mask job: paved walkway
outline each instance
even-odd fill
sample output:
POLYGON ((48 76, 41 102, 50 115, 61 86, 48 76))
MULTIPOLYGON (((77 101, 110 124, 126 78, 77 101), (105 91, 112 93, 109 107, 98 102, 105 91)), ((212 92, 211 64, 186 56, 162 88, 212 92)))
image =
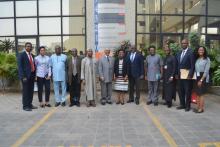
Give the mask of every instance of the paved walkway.
MULTIPOLYGON (((182 110, 177 110, 173 106, 170 110, 163 105, 156 106, 146 106, 145 101, 145 94, 142 93, 142 101, 140 105, 131 104, 117 105, 116 104, 103 106, 99 105, 95 108, 87 108, 84 103, 80 108, 75 107, 69 108, 70 107, 46 108, 39 108, 31 112, 24 112, 21 108, 21 98, 20 94, 10 94, 0 95, 0 147, 19 147, 17 146, 26 147, 169 147, 173 147, 177 146, 182 147, 220 147, 220 97, 209 95, 206 96, 206 111, 202 114, 196 114, 191 111, 189 113, 182 110)), ((38 106, 37 97, 35 93, 34 100, 34 104, 38 106)), ((54 104, 53 95, 51 97, 51 104, 54 104)), ((85 101, 83 97, 81 101, 85 101)), ((178 101, 174 103, 177 105, 178 101)))

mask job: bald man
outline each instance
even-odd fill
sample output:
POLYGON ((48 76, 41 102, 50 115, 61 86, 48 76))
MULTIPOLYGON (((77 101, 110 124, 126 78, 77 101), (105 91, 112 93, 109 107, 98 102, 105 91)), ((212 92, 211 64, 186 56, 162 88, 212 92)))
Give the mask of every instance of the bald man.
POLYGON ((80 99, 81 83, 81 78, 80 80, 81 74, 81 59, 78 55, 77 49, 75 48, 73 48, 69 51, 71 52, 71 56, 72 57, 68 58, 68 82, 70 89, 69 88, 70 96, 70 103, 69 107, 71 107, 75 105, 79 107, 80 107, 80 99))
POLYGON ((185 109, 186 112, 190 111, 191 95, 191 93, 193 85, 193 80, 192 80, 194 73, 195 61, 195 57, 193 51, 193 50, 188 47, 189 43, 187 39, 183 39, 181 43, 182 48, 181 51, 178 52, 176 56, 177 60, 177 73, 176 78, 180 80, 178 80, 179 86, 179 90, 178 90, 180 102, 180 106, 177 107, 178 110, 183 109, 185 109), (186 79, 181 76, 181 72, 183 75, 183 70, 188 72, 187 78, 186 79))

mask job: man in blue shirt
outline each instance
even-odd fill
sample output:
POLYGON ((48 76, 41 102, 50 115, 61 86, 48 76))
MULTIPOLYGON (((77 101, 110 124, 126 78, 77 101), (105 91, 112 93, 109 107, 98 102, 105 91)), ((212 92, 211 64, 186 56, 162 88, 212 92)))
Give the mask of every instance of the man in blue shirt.
POLYGON ((60 105, 64 106, 67 104, 65 103, 66 97, 65 99, 66 93, 66 78, 67 60, 67 56, 61 53, 61 48, 60 46, 56 46, 55 49, 55 54, 52 55, 50 59, 50 64, 52 69, 53 81, 54 85, 55 101, 56 101, 55 106, 56 107, 60 105), (60 96, 59 89, 60 85, 62 88, 62 93, 60 96))

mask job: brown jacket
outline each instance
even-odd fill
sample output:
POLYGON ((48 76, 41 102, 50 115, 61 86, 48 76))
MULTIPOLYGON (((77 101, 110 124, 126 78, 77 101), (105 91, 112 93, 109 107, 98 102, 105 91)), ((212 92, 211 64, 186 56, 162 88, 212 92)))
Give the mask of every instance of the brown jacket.
MULTIPOLYGON (((69 58, 68 59, 68 82, 70 86, 72 82, 73 71, 72 56, 69 58)), ((81 72, 81 60, 82 60, 78 55, 76 61, 76 65, 78 76, 78 82, 80 82, 81 72)))

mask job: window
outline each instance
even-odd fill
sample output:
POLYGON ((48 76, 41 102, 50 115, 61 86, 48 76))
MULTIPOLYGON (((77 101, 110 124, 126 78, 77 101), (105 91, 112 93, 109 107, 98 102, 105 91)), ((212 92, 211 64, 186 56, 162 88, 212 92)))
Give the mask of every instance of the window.
POLYGON ((0 17, 13 17, 14 16, 14 12, 13 1, 8 1, 10 2, 0 2, 0 17))
POLYGON ((37 14, 37 4, 36 0, 31 0, 33 1, 16 1, 16 16, 36 16, 37 14))
POLYGON ((63 20, 63 34, 85 34, 85 18, 83 17, 64 17, 63 20))
POLYGON ((153 32, 160 32, 160 17, 158 16, 148 15, 144 15, 146 16, 138 16, 137 19, 137 30, 138 34, 140 32, 146 33, 153 32))
POLYGON ((67 51, 71 49, 72 48, 77 48, 79 52, 80 50, 83 51, 85 50, 85 37, 83 36, 64 36, 63 38, 64 50, 67 51))
POLYGON ((63 8, 63 15, 84 15, 85 13, 85 0, 62 0, 63 4, 62 2, 63 6, 62 4, 63 8))
POLYGON ((17 35, 37 35, 37 19, 35 18, 17 18, 17 35))
POLYGON ((39 20, 40 34, 43 35, 48 34, 46 35, 53 34, 61 34, 61 21, 60 17, 58 18, 40 18, 39 20))
POLYGON ((60 2, 62 1, 58 0, 39 0, 39 15, 42 16, 48 16, 61 15, 60 12, 60 2))
POLYGON ((165 14, 183 14, 183 1, 181 0, 167 0, 163 2, 162 7, 162 13, 165 14))
POLYGON ((0 36, 3 36, 14 35, 14 19, 0 19, 0 36))

